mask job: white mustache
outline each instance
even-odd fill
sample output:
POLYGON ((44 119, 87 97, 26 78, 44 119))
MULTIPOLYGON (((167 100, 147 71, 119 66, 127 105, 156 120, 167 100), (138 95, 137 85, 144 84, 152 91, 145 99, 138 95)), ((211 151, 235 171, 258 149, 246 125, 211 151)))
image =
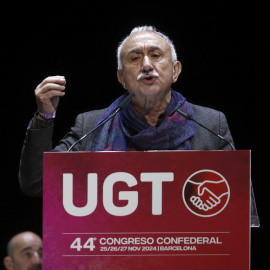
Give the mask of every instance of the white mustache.
POLYGON ((154 70, 150 70, 152 71, 147 71, 141 72, 137 77, 138 82, 142 77, 149 75, 153 75, 154 76, 159 77, 159 74, 154 70))

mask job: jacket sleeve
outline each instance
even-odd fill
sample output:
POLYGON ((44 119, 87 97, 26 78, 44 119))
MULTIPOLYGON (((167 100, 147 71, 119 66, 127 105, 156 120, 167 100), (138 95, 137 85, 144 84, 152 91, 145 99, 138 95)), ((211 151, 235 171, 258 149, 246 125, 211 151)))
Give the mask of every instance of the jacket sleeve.
POLYGON ((27 128, 26 135, 21 152, 21 156, 19 168, 19 182, 22 192, 27 195, 34 197, 38 197, 42 196, 42 188, 43 166, 43 152, 48 152, 52 150, 52 142, 53 126, 53 122, 49 127, 38 129, 32 129, 32 124, 35 119, 32 119, 27 128))
MULTIPOLYGON (((38 129, 32 129, 33 119, 31 121, 28 126, 21 153, 21 156, 19 168, 19 184, 23 193, 29 196, 34 197, 41 197, 43 194, 43 153, 53 151, 57 152, 62 151, 67 151, 70 146, 78 139, 79 139, 82 133, 82 125, 83 119, 82 115, 78 115, 76 119, 74 127, 71 130, 60 142, 53 150, 52 145, 53 129, 54 125, 53 123, 47 127, 38 129)), ((78 151, 81 149, 79 143, 73 150, 78 151)))
MULTIPOLYGON (((26 135, 22 149, 19 170, 19 184, 23 193, 32 197, 41 197, 43 194, 43 153, 52 151, 55 152, 66 152, 72 144, 78 140, 85 134, 92 130, 105 109, 82 113, 78 115, 75 121, 75 125, 71 129, 53 150, 52 146, 53 126, 54 126, 53 121, 49 126, 38 129, 33 129, 33 118, 27 128, 26 135)), ((79 143, 75 145, 72 151, 85 151, 87 142, 87 138, 79 143)))

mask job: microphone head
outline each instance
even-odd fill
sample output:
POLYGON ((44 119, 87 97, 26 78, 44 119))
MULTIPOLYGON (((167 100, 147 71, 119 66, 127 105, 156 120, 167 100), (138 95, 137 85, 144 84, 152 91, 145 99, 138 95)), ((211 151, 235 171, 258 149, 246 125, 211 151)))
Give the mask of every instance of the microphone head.
POLYGON ((121 111, 127 104, 128 106, 128 104, 132 99, 134 95, 134 93, 130 93, 126 98, 122 100, 118 106, 118 107, 121 111))
POLYGON ((178 108, 177 111, 184 117, 189 120, 192 120, 192 116, 188 113, 187 112, 182 110, 178 108))

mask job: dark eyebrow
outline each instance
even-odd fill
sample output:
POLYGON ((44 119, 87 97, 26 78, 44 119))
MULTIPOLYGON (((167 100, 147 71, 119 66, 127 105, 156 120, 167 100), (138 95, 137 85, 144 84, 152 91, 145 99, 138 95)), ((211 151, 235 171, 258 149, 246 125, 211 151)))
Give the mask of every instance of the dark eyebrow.
POLYGON ((24 248, 19 252, 22 253, 25 251, 33 250, 32 249, 32 247, 26 247, 24 248))
POLYGON ((156 46, 150 46, 149 48, 149 52, 150 51, 160 50, 160 47, 156 46))
MULTIPOLYGON (((141 54, 142 53, 142 49, 140 48, 134 48, 136 49, 132 49, 131 52, 130 50, 128 54, 133 54, 133 53, 137 54, 141 54)), ((148 49, 148 51, 151 51, 160 50, 160 47, 156 46, 150 46, 148 49)))
MULTIPOLYGON (((22 253, 25 251, 30 251, 34 249, 31 247, 26 247, 24 248, 19 252, 22 253)), ((39 249, 39 251, 44 249, 41 248, 43 247, 39 247, 38 251, 39 249)))
POLYGON ((142 50, 138 48, 134 48, 136 49, 133 49, 127 53, 130 54, 134 54, 132 53, 138 54, 142 53, 142 50))

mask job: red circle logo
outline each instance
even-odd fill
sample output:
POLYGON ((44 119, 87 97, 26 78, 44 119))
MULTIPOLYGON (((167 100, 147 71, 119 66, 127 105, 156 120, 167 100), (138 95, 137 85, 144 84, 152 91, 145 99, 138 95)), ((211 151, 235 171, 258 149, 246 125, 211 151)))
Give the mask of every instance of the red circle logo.
POLYGON ((224 177, 220 174, 214 171, 210 170, 202 170, 196 172, 189 177, 186 181, 183 188, 183 199, 186 206, 192 213, 198 216, 205 217, 210 217, 219 214, 225 208, 228 203, 230 195, 230 191, 228 183, 224 177))

